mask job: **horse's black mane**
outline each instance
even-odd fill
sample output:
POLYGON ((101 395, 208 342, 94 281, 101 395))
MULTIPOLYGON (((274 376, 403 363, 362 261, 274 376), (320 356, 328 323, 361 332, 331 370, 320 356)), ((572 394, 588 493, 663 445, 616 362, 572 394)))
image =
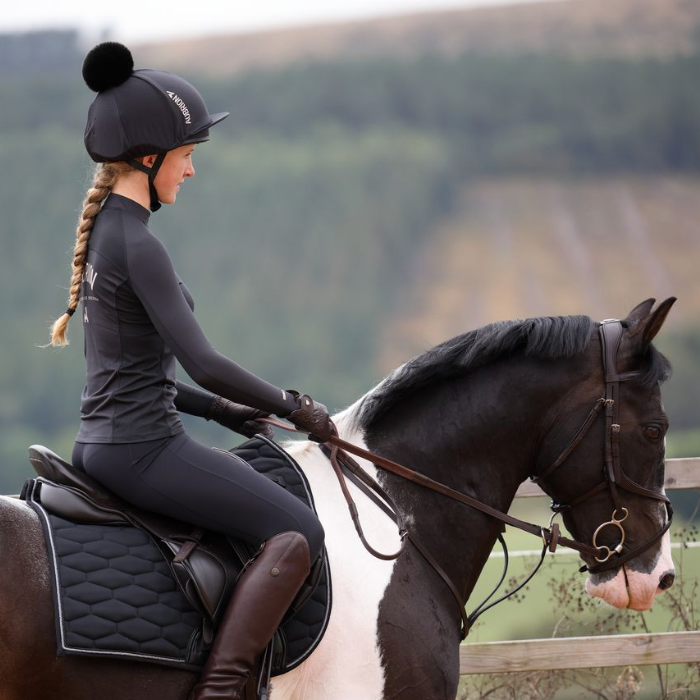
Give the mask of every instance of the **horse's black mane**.
MULTIPOLYGON (((400 367, 363 398, 358 408, 356 419, 361 427, 367 427, 413 392, 430 384, 456 376, 517 353, 545 360, 552 360, 570 357, 583 353, 594 329, 598 325, 587 316, 567 316, 533 318, 522 320, 497 322, 465 333, 438 345, 400 367)), ((637 381, 648 386, 667 379, 670 373, 670 365, 663 355, 650 346, 645 358, 641 373, 637 381)))

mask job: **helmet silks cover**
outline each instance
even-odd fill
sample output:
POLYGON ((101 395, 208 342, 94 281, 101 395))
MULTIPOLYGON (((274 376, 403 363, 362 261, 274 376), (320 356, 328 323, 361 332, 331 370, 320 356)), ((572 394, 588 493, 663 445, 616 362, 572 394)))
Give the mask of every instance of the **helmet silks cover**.
POLYGON ((89 88, 99 92, 89 109, 84 139, 87 152, 95 162, 126 161, 146 155, 164 153, 187 144, 208 141, 209 128, 226 118, 229 112, 210 114, 200 93, 187 81, 175 74, 166 71, 143 69, 134 71, 130 52, 120 44, 107 42, 96 47, 87 55, 83 68, 83 75, 89 88))

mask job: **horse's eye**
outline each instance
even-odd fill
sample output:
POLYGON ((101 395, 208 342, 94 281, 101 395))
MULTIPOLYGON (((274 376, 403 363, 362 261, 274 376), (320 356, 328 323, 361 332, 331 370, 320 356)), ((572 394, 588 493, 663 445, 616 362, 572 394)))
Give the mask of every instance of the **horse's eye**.
POLYGON ((647 439, 654 441, 658 440, 662 436, 662 431, 660 427, 655 425, 645 427, 644 434, 647 439))

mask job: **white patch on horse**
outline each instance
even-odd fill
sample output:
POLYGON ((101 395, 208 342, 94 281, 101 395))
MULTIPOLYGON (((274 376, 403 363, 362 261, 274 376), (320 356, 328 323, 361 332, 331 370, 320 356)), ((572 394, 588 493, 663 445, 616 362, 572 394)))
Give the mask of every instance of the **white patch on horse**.
MULTIPOLYGON (((272 695, 275 700, 358 700, 382 700, 384 689, 384 670, 381 663, 377 634, 377 626, 379 606, 392 575, 394 562, 376 559, 365 550, 356 532, 335 475, 328 460, 314 442, 288 442, 284 446, 305 472, 311 486, 317 511, 325 530, 331 572, 333 601, 330 621, 324 637, 309 659, 295 669, 272 680, 272 695)), ((385 553, 398 551, 400 540, 396 526, 387 516, 352 484, 347 482, 356 503, 365 534, 371 546, 385 553)), ((365 447, 363 434, 354 427, 356 405, 333 417, 342 438, 361 447, 365 447)), ((366 460, 356 459, 371 476, 376 476, 376 468, 366 460)))

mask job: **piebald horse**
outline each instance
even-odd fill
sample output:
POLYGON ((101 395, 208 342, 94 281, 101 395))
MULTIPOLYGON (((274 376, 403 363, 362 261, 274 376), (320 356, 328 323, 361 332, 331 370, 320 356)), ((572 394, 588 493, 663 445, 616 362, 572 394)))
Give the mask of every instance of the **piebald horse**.
MULTIPOLYGON (((669 373, 669 364, 651 344, 675 299, 668 299, 653 310, 654 300, 643 301, 625 319, 607 370, 618 378, 614 397, 609 395, 602 357, 606 352, 598 324, 583 316, 539 318, 493 324, 447 341, 395 370, 371 391, 334 418, 341 437, 498 510, 507 511, 520 484, 531 476, 558 503, 571 538, 584 545, 583 560, 591 570, 586 591, 618 608, 649 609, 656 594, 673 583, 668 527, 670 511, 663 493, 665 416, 658 387, 669 373)), ((271 700, 451 700, 458 687, 461 614, 452 590, 410 541, 394 562, 371 557, 359 541, 330 463, 314 441, 295 441, 285 445, 307 474, 326 536, 333 582, 333 608, 327 632, 315 652, 301 666, 273 680, 271 700)), ((184 700, 197 678, 190 672, 150 664, 79 657, 56 657, 53 607, 44 540, 36 514, 21 501, 0 497, 0 700, 184 700)), ((401 513, 407 529, 430 553, 466 602, 501 530, 501 522, 479 510, 376 467, 366 459, 357 461, 380 482, 401 513)), ((374 549, 396 551, 400 541, 394 522, 351 483, 364 530, 374 549)))

